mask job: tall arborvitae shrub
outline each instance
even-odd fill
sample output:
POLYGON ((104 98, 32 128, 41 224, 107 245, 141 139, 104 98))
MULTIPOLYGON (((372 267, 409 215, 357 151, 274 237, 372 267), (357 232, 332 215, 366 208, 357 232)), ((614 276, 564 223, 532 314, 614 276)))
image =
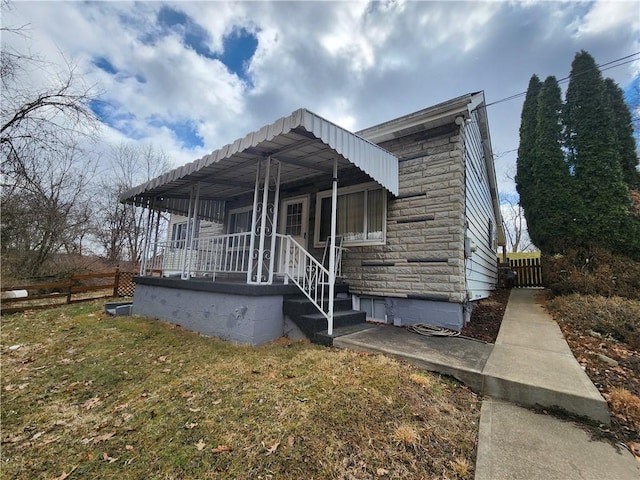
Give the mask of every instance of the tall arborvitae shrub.
POLYGON ((563 117, 565 136, 573 178, 573 191, 576 197, 574 216, 576 224, 580 227, 576 231, 578 243, 584 246, 595 245, 604 246, 615 250, 626 249, 631 241, 629 226, 629 208, 630 202, 629 191, 623 177, 612 112, 607 96, 605 84, 594 60, 587 52, 581 51, 576 56, 572 64, 563 117))
POLYGON ((573 206, 575 202, 572 192, 572 185, 568 166, 562 148, 562 126, 560 120, 562 108, 561 90, 555 77, 550 76, 545 81, 538 95, 537 110, 537 119, 535 133, 535 159, 532 170, 534 182, 533 195, 533 204, 538 212, 534 221, 529 226, 530 237, 543 252, 553 254, 561 252, 574 241, 573 206))
POLYGON ((517 158, 516 185, 520 200, 520 204, 524 211, 526 221, 528 225, 535 224, 536 219, 535 215, 540 210, 534 207, 534 188, 533 169, 535 153, 535 135, 537 120, 537 107, 538 97, 542 84, 538 76, 534 74, 530 79, 521 115, 520 134, 520 141, 517 158))
POLYGON ((623 177, 629 188, 640 189, 640 173, 637 169, 638 164, 638 160, 631 113, 624 99, 624 92, 612 79, 608 78, 605 81, 605 88, 607 97, 613 116, 614 133, 618 149, 618 158, 622 169, 623 177))

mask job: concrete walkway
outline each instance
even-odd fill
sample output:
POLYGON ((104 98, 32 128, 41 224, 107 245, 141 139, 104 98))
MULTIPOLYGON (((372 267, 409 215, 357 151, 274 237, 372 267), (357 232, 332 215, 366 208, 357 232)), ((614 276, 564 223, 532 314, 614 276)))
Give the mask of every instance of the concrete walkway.
POLYGON ((334 346, 383 353, 403 359, 421 368, 450 375, 462 381, 475 390, 492 398, 482 404, 475 480, 523 479, 602 479, 623 480, 640 478, 640 465, 627 450, 615 448, 606 442, 590 440, 585 431, 574 423, 537 413, 504 401, 527 405, 558 406, 570 412, 607 424, 610 420, 607 404, 573 356, 557 324, 536 301, 537 289, 513 289, 511 294, 496 344, 492 345, 454 337, 425 337, 400 329, 384 326, 375 326, 358 331, 335 332, 334 346))

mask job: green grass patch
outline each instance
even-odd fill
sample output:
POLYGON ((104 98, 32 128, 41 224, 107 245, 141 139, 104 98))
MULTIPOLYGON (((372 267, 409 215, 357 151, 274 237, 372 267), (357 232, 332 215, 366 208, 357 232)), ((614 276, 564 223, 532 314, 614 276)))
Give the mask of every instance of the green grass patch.
POLYGON ((448 379, 425 373, 387 357, 332 349, 282 339, 261 347, 243 346, 203 336, 166 323, 138 317, 107 317, 101 313, 102 301, 2 317, 2 458, 1 477, 9 479, 118 478, 204 479, 439 478, 472 478, 472 469, 459 466, 474 464, 480 402, 467 388, 448 379))

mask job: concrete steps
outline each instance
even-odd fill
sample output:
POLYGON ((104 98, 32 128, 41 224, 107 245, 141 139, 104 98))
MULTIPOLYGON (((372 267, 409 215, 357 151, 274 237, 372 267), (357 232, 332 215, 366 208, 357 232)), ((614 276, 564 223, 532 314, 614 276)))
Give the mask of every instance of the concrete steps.
POLYGON ((366 313, 352 310, 351 298, 342 293, 334 299, 333 335, 329 336, 327 329, 327 319, 306 297, 300 296, 288 297, 283 300, 283 312, 299 329, 310 341, 332 347, 334 338, 347 334, 366 326, 366 313))

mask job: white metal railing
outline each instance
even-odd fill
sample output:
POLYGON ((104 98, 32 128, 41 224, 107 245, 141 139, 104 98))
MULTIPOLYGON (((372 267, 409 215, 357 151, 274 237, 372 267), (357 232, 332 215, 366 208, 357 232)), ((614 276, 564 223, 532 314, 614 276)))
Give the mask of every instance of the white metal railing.
POLYGON ((160 272, 162 276, 210 276, 215 279, 215 273, 247 273, 249 264, 249 248, 250 232, 195 238, 188 246, 186 239, 158 242, 150 249, 151 258, 147 262, 146 275, 151 275, 155 272, 160 272))
POLYGON ((330 272, 302 246, 289 235, 276 234, 278 239, 278 261, 278 274, 284 275, 285 285, 290 279, 297 286, 325 317, 329 321, 328 303, 330 272))
MULTIPOLYGON (((146 264, 146 270, 143 275, 151 276, 158 273, 162 276, 181 276, 186 279, 195 276, 211 277, 214 281, 217 273, 236 273, 247 274, 250 264, 250 232, 195 238, 188 246, 185 239, 160 242, 150 245, 149 258, 146 264)), ((327 319, 331 331, 333 317, 331 297, 331 278, 330 271, 293 238, 289 235, 276 234, 276 239, 274 264, 275 273, 283 277, 285 285, 292 281, 327 319)), ((336 270, 340 270, 339 256, 336 270)), ((341 247, 336 247, 336 252, 341 251, 341 247)))

